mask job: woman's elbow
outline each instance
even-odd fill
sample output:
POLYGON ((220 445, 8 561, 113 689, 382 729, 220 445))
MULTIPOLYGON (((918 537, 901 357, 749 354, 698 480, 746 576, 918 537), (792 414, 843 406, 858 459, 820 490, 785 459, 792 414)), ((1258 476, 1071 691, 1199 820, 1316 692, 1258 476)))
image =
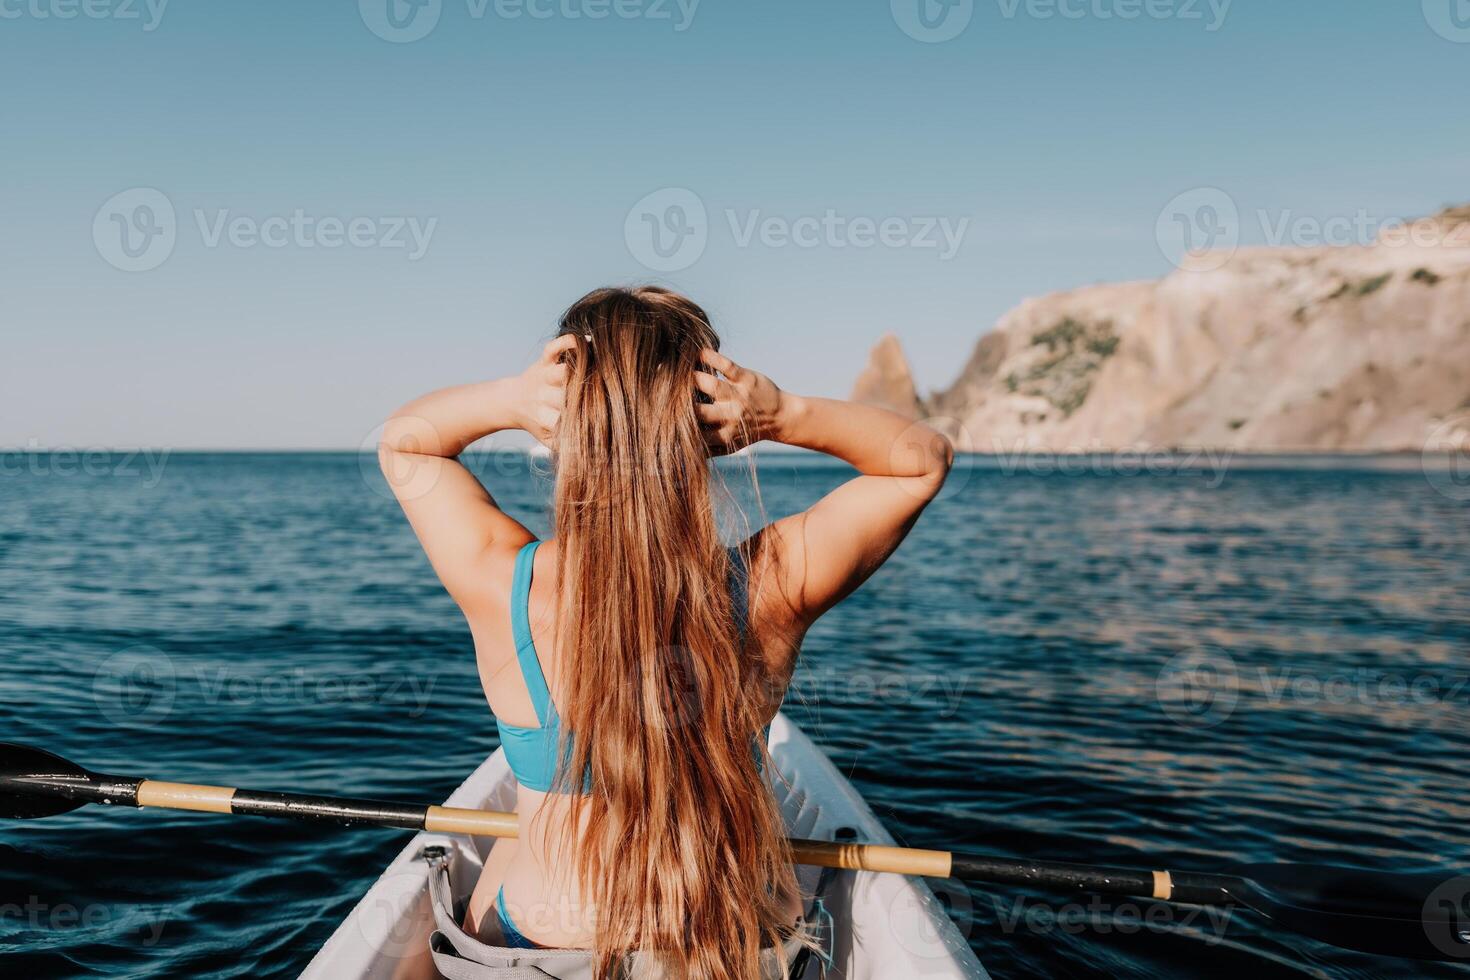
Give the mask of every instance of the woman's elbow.
POLYGON ((937 496, 943 486, 954 463, 955 451, 950 439, 938 431, 928 429, 923 445, 922 456, 925 464, 923 470, 918 476, 919 481, 930 497, 937 496))
POLYGON ((927 464, 927 475, 937 478, 941 484, 953 465, 955 454, 953 443, 947 436, 926 424, 924 428, 926 439, 924 444, 923 457, 927 464))
POLYGON ((942 480, 948 473, 953 466, 955 458, 955 450, 952 440, 947 436, 936 431, 935 435, 936 441, 936 456, 942 480))
POLYGON ((406 423, 408 419, 400 413, 395 413, 383 422, 378 444, 378 448, 380 455, 391 452, 400 451, 406 443, 408 434, 406 423))
POLYGON ((379 442, 379 455, 392 452, 428 455, 443 455, 445 447, 437 429, 425 419, 401 410, 385 420, 379 442))

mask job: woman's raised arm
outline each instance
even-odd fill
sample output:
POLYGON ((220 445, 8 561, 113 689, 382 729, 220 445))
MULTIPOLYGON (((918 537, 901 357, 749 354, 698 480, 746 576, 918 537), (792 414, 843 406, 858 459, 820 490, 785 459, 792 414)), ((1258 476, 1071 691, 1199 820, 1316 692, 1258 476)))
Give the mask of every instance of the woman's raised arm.
POLYGON ((796 396, 782 391, 765 376, 741 367, 717 352, 705 351, 704 362, 725 376, 696 372, 696 384, 713 402, 698 409, 713 445, 728 452, 763 438, 828 454, 852 464, 861 474, 832 491, 807 510, 777 521, 761 532, 758 552, 774 547, 780 585, 802 629, 861 585, 898 547, 928 503, 939 493, 953 461, 953 448, 945 437, 928 426, 880 408, 855 403, 796 396))
POLYGON ((494 553, 518 548, 533 537, 523 526, 500 510, 492 497, 457 457, 473 442, 499 431, 521 428, 546 444, 559 421, 568 370, 559 357, 575 343, 567 336, 548 344, 539 359, 519 376, 441 389, 403 406, 386 423, 379 447, 380 465, 443 585, 463 607, 483 593, 485 560, 494 553))

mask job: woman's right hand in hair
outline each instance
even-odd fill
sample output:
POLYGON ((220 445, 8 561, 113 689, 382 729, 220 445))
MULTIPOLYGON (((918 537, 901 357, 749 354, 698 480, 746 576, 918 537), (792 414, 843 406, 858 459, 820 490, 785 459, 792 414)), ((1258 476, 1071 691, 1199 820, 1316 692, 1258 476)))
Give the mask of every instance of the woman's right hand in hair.
POLYGON ((504 568, 517 550, 534 536, 521 524, 499 508, 494 499, 458 457, 476 441, 502 431, 521 428, 546 446, 552 444, 564 407, 570 371, 562 359, 576 344, 575 336, 563 336, 547 344, 536 361, 519 374, 435 391, 402 407, 385 423, 379 451, 384 473, 441 581, 465 611, 499 608, 504 592, 488 588, 487 559, 504 568))
POLYGON ((694 377, 696 387, 711 399, 710 403, 696 405, 697 416, 705 429, 707 443, 718 453, 734 453, 754 443, 778 436, 787 396, 767 376, 740 366, 717 351, 706 349, 701 352, 701 362, 721 375, 697 370, 694 377))
POLYGON ((540 357, 527 368, 517 379, 520 391, 518 399, 518 419, 521 427, 549 449, 564 406, 569 374, 569 366, 560 360, 564 353, 576 348, 575 336, 563 335, 546 344, 540 357))

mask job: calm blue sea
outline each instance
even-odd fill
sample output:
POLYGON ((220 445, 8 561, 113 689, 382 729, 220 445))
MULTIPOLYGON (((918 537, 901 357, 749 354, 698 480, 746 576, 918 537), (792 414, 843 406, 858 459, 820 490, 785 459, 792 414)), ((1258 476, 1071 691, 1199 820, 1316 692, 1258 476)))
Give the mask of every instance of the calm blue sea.
MULTIPOLYGON (((887 567, 811 632, 789 709, 908 843, 1070 861, 1212 870, 1234 862, 1285 861, 1470 872, 1470 713, 1470 487, 1447 472, 1426 477, 1417 460, 1073 460, 1070 464, 963 459, 948 488, 887 567)), ((172 456, 5 457, 0 496, 0 739, 43 745, 96 769, 187 781, 425 801, 441 799, 497 745, 462 620, 437 583, 370 461, 346 454, 172 456)), ((150 812, 91 810, 31 824, 0 824, 0 976, 294 977, 405 839, 404 834, 150 812)), ((948 888, 946 893, 976 952, 997 978, 1254 976, 1353 977, 1467 976, 1467 968, 1404 963, 1326 948, 1241 914, 1221 920, 1182 911, 1144 923, 1127 903, 1090 908, 1038 893, 948 888)), ((798 456, 761 459, 763 504, 772 517, 803 507, 848 475, 844 467, 798 456)), ((500 502, 543 531, 547 480, 522 456, 477 461, 500 502)))

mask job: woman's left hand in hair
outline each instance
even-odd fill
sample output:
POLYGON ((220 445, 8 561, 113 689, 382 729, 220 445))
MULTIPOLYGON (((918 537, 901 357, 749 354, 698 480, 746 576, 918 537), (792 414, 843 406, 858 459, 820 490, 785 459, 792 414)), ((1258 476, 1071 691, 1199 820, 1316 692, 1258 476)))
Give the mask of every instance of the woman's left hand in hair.
POLYGON ((575 347, 575 338, 567 334, 547 343, 540 357, 518 377, 517 424, 549 449, 564 406, 569 375, 569 367, 559 359, 565 352, 575 347))
POLYGON ((733 453, 761 440, 778 437, 786 396, 767 376, 740 366, 717 351, 706 349, 701 352, 701 361, 724 377, 709 372, 695 370, 694 377, 696 388, 711 399, 710 404, 696 404, 697 416, 704 427, 707 442, 716 453, 733 453))

